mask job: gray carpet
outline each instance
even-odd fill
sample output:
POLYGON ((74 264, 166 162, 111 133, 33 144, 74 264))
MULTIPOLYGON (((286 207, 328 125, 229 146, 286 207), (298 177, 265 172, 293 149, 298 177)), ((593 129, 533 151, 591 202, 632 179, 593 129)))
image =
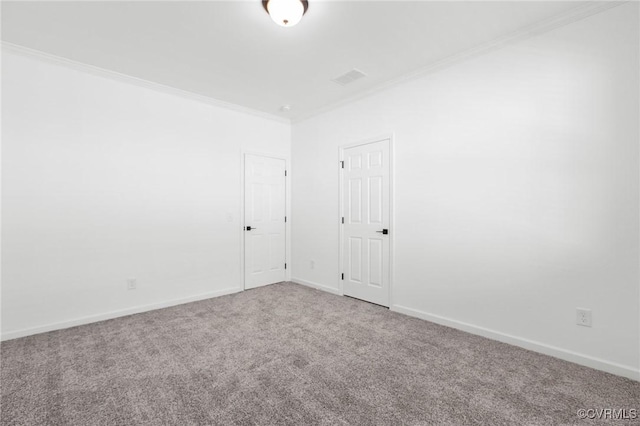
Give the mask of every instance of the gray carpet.
MULTIPOLYGON (((579 420, 576 412, 581 408, 640 409, 640 383, 406 316, 361 301, 332 295, 286 282, 228 296, 5 342, 1 346, 1 388, 2 400, 0 425, 120 425, 313 424, 504 425, 601 424, 596 420, 579 420)), ((611 424, 640 424, 640 420, 617 420, 611 424)))

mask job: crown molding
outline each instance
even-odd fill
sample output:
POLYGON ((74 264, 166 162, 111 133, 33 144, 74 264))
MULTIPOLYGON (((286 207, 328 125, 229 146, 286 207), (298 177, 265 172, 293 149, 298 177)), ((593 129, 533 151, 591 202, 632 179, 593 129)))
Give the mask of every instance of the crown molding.
POLYGON ((423 77, 435 72, 451 67, 469 59, 484 55, 522 41, 584 19, 591 16, 621 5, 638 0, 615 0, 593 1, 589 0, 586 4, 575 7, 567 11, 503 36, 453 55, 398 77, 377 84, 366 90, 341 100, 296 116, 291 119, 291 123, 295 124, 333 110, 361 99, 373 96, 381 92, 423 77))
POLYGON ((289 119, 243 106, 223 101, 217 99, 158 83, 124 74, 114 71, 91 65, 16 44, 5 41, 1 41, 2 52, 10 52, 29 57, 38 59, 53 64, 60 65, 97 76, 104 77, 126 83, 164 93, 173 95, 203 103, 212 106, 247 114, 283 123, 290 124, 289 119))
POLYGON ((387 80, 373 86, 366 90, 338 101, 296 116, 291 119, 220 100, 203 95, 135 77, 40 51, 5 41, 1 42, 2 50, 36 58, 52 63, 69 67, 77 70, 143 87, 193 100, 213 106, 247 114, 288 124, 295 124, 338 108, 361 99, 369 97, 392 88, 426 76, 430 74, 450 67, 472 58, 486 54, 581 20, 634 0, 605 0, 603 1, 588 1, 563 13, 453 55, 393 79, 387 80))

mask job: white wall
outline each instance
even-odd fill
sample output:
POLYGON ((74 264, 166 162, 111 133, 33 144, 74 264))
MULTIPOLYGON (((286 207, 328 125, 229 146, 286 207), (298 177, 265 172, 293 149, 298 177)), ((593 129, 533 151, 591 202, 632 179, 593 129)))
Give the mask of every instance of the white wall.
POLYGON ((638 4, 633 2, 459 64, 294 125, 292 133, 293 183, 293 276, 296 281, 340 292, 338 248, 339 244, 338 149, 340 145, 390 133, 395 135, 395 248, 395 272, 392 287, 392 309, 475 332, 627 376, 639 378, 639 168, 639 54, 638 4), (593 309, 593 328, 575 325, 576 306, 593 309))
MULTIPOLYGON (((638 377, 640 328, 639 255, 638 3, 630 3, 540 36, 410 82, 293 126, 293 272, 297 280, 339 293, 338 224, 338 146, 389 132, 395 134, 395 265, 391 308, 629 376, 638 377), (592 308, 594 328, 575 326, 575 307, 592 308)), ((3 52, 2 77, 2 338, 6 338, 238 290, 241 285, 240 153, 244 150, 290 156, 290 128, 287 124, 233 111, 10 52, 3 52), (138 290, 126 291, 126 277, 138 278, 138 290)))
POLYGON ((241 286, 241 190, 241 150, 290 156, 290 125, 282 122, 229 110, 5 50, 2 65, 3 136, 2 179, 2 337, 8 338, 169 304, 237 291, 241 286), (125 279, 136 276, 139 288, 128 292, 125 279))

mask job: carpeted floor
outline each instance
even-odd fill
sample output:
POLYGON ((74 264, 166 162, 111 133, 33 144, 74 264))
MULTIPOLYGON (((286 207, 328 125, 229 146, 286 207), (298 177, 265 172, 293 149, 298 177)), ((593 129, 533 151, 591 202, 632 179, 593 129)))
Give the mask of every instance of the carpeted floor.
MULTIPOLYGON (((281 283, 228 296, 5 342, 1 346, 1 388, 2 400, 0 425, 81 425, 352 424, 422 425, 427 424, 541 425, 564 424, 601 424, 596 420, 578 420, 577 409, 636 409, 640 415, 640 383, 406 316, 361 301, 332 295, 290 283, 281 283)), ((617 420, 611 424, 640 424, 640 420, 617 420)))

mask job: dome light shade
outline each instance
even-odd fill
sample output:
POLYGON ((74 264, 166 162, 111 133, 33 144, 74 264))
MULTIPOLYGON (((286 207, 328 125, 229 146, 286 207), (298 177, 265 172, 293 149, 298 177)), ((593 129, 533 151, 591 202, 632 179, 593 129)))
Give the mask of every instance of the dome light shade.
POLYGON ((298 23, 308 8, 308 1, 304 0, 263 0, 262 3, 266 11, 267 11, 274 22, 281 26, 288 27, 292 27, 298 23))

